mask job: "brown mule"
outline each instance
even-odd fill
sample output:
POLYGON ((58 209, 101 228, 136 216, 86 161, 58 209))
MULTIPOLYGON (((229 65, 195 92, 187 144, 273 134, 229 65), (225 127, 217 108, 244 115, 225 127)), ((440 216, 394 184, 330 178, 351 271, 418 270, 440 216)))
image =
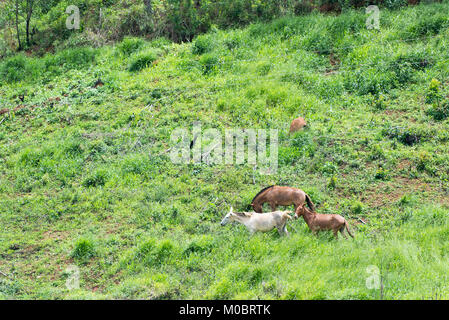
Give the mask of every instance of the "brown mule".
POLYGON ((272 211, 276 211, 278 205, 283 206, 294 205, 295 210, 306 202, 313 212, 315 210, 314 206, 309 196, 303 191, 299 189, 286 186, 277 186, 273 185, 263 189, 253 198, 251 205, 256 213, 262 213, 262 205, 268 202, 272 210, 272 211))
POLYGON ((347 222, 343 216, 336 214, 318 214, 309 210, 303 205, 297 208, 295 212, 295 219, 299 218, 299 215, 303 217, 306 223, 313 233, 316 235, 318 231, 332 230, 334 235, 337 240, 338 238, 338 231, 346 238, 348 238, 344 232, 345 228, 347 232, 353 239, 354 237, 350 230, 347 222))

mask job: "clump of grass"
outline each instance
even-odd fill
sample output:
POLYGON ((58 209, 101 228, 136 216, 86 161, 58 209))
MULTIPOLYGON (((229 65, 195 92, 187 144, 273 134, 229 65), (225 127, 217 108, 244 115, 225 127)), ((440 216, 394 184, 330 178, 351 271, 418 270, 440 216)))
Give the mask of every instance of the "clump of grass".
POLYGON ((449 116, 449 100, 446 100, 441 103, 437 103, 433 104, 433 106, 427 110, 426 109, 426 114, 432 117, 436 120, 439 121, 447 119, 449 116))
POLYGON ((150 66, 157 60, 158 56, 158 51, 157 51, 153 49, 150 49, 143 52, 140 52, 132 56, 131 55, 131 60, 128 67, 128 71, 133 72, 137 72, 142 70, 150 66))
POLYGON ((71 257, 80 261, 86 261, 91 258, 95 256, 96 254, 95 246, 93 241, 89 239, 85 238, 81 238, 76 241, 74 248, 71 254, 71 257))
POLYGON ((327 187, 328 189, 333 190, 336 188, 337 184, 337 179, 335 175, 333 176, 328 180, 327 187))
POLYGON ((207 35, 199 35, 195 40, 192 45, 192 53, 198 55, 202 55, 202 54, 210 52, 213 48, 215 44, 211 37, 207 35))
POLYGON ((216 55, 212 54, 206 54, 201 57, 199 61, 202 67, 203 74, 206 75, 215 73, 218 70, 220 62, 219 58, 216 55))
POLYGON ((87 177, 83 182, 83 186, 86 187, 93 187, 104 186, 106 183, 109 177, 109 173, 107 170, 103 169, 98 169, 92 174, 87 177))
POLYGON ((144 265, 149 267, 154 266, 158 266, 169 263, 177 257, 179 249, 171 240, 163 240, 159 242, 154 239, 149 239, 141 244, 134 254, 133 260, 138 261, 144 265))
POLYGON ((429 167, 432 163, 433 157, 432 159, 432 155, 429 152, 425 151, 421 151, 418 155, 416 162, 417 163, 416 166, 417 170, 422 171, 429 169, 429 167))
POLYGON ((429 86, 426 91, 426 103, 430 104, 437 103, 437 105, 442 98, 441 87, 441 82, 434 78, 430 82, 429 86))
POLYGON ((125 37, 120 44, 117 45, 117 49, 121 54, 125 56, 129 56, 137 51, 143 47, 145 43, 145 41, 140 38, 130 37, 125 37))
POLYGON ((382 167, 380 167, 376 172, 374 178, 380 180, 388 180, 389 178, 389 170, 385 169, 382 167))
POLYGON ((383 129, 382 132, 383 135, 388 137, 391 139, 395 139, 406 145, 410 146, 416 144, 420 142, 424 135, 424 133, 420 130, 416 128, 408 128, 396 126, 390 126, 390 127, 383 129))
POLYGON ((90 66, 94 62, 95 62, 98 51, 92 48, 88 47, 81 47, 79 48, 72 48, 66 49, 54 55, 47 55, 44 59, 45 66, 47 70, 50 69, 53 71, 62 67, 63 70, 66 70, 90 66))
POLYGON ((0 76, 4 82, 10 83, 28 80, 32 80, 36 78, 41 68, 41 64, 37 61, 33 59, 29 58, 22 54, 19 54, 5 60, 0 65, 0 76))

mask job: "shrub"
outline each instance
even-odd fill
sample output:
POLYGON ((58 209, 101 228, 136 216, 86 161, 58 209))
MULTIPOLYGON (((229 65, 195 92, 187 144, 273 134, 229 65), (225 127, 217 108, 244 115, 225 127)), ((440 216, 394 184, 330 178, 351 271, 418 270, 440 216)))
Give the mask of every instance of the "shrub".
POLYGON ((429 152, 425 151, 423 151, 418 154, 417 165, 417 167, 416 165, 417 170, 422 171, 426 170, 431 163, 432 161, 432 156, 429 152))
POLYGON ((418 19, 417 23, 408 28, 408 36, 418 37, 426 35, 434 35, 439 33, 441 29, 442 29, 448 25, 449 21, 445 15, 446 14, 436 14, 434 15, 426 16, 422 18, 418 19))
POLYGON ((218 69, 218 68, 220 61, 215 55, 210 54, 206 54, 200 58, 200 63, 202 66, 202 68, 203 74, 208 75, 206 74, 211 74, 218 69))
POLYGON ((449 117, 449 100, 445 100, 444 102, 440 103, 434 103, 434 104, 431 108, 426 111, 426 114, 432 117, 437 121, 444 120, 449 117))
POLYGON ((396 126, 394 127, 389 127, 382 130, 382 134, 385 136, 389 137, 391 139, 395 139, 406 145, 413 145, 420 142, 421 138, 423 137, 423 133, 419 130, 415 128, 405 128, 396 126))
POLYGON ((158 52, 154 50, 148 50, 144 52, 135 54, 131 57, 131 61, 128 67, 128 71, 133 72, 141 71, 142 70, 148 67, 154 62, 157 60, 158 56, 158 52))
POLYGON ((197 37, 192 46, 192 53, 194 54, 201 55, 203 54, 211 51, 214 45, 214 44, 211 38, 207 36, 202 35, 197 37))
POLYGON ((12 57, 5 60, 0 66, 0 78, 6 82, 10 83, 15 82, 30 80, 34 79, 39 71, 40 67, 39 63, 29 58, 22 54, 17 55, 12 57))
POLYGON ((125 56, 129 56, 133 53, 137 51, 142 48, 142 47, 145 43, 145 41, 139 38, 131 37, 125 37, 121 43, 117 46, 117 50, 123 55, 125 56))
POLYGON ((433 78, 430 83, 428 88, 426 92, 426 103, 437 103, 441 100, 442 96, 440 88, 441 86, 441 82, 434 78, 433 78))
POLYGON ((389 171, 381 167, 381 168, 378 169, 375 174, 375 178, 381 180, 387 180, 389 177, 389 171))
POLYGON ((97 52, 94 48, 83 47, 81 48, 73 48, 64 50, 54 55, 48 55, 44 57, 44 64, 45 70, 52 72, 56 72, 63 68, 64 70, 68 70, 77 68, 88 67, 95 61, 97 52))

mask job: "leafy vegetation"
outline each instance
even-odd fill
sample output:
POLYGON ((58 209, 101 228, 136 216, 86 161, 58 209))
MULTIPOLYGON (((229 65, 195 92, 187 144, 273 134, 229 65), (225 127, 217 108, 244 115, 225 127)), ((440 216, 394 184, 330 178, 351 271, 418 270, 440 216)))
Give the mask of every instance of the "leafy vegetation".
POLYGON ((219 26, 185 44, 161 38, 150 40, 130 38, 108 46, 74 45, 70 33, 54 53, 33 55, 21 53, 0 61, 0 107, 8 111, 0 114, 0 272, 0 297, 4 299, 70 299, 78 298, 135 299, 207 299, 449 299, 449 202, 449 137, 446 111, 449 87, 449 6, 448 2, 381 11, 381 30, 367 30, 364 10, 348 10, 338 15, 325 15, 318 12, 296 17, 286 17, 223 31, 219 26), (198 120, 204 129, 250 128, 279 130, 279 168, 275 174, 265 175, 248 163, 236 165, 198 163, 174 164, 169 158, 170 134, 177 128, 191 129, 198 120), (309 194, 320 213, 339 213, 349 221, 356 239, 335 241, 330 233, 313 237, 302 219, 289 222, 291 237, 281 239, 276 232, 251 236, 242 225, 219 226, 231 204, 235 210, 247 210, 251 199, 261 188, 274 184, 299 187, 309 194), (80 269, 80 289, 69 290, 66 286, 67 268, 75 264, 80 269), (383 290, 365 286, 370 266, 376 266, 383 278, 383 290), (288 136, 290 121, 298 116, 304 116, 309 126, 304 130, 288 136))

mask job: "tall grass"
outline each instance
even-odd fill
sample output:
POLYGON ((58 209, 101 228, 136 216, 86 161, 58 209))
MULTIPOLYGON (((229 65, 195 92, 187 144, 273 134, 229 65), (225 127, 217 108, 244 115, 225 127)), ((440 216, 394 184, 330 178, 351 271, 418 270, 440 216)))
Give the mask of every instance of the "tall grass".
POLYGON ((7 109, 0 117, 0 254, 0 269, 13 277, 0 279, 0 298, 207 299, 417 299, 448 298, 448 250, 449 136, 447 128, 448 33, 444 20, 449 14, 447 3, 382 11, 380 31, 365 29, 365 12, 351 10, 336 16, 314 13, 305 16, 280 18, 270 23, 255 23, 239 30, 213 30, 186 43, 172 43, 163 38, 153 41, 129 37, 113 46, 68 49, 38 58, 20 55, 1 61, 0 110, 7 109), (182 127, 188 130, 199 120, 204 130, 214 128, 221 132, 232 128, 279 129, 279 168, 273 175, 264 174, 248 163, 230 165, 199 163, 175 164, 170 160, 171 132, 182 127), (356 239, 335 241, 330 233, 313 236, 302 219, 290 222, 287 227, 292 236, 284 239, 275 232, 250 236, 242 225, 220 226, 219 222, 231 205, 238 211, 250 210, 250 201, 261 188, 275 184, 299 187, 311 197, 319 213, 339 213, 348 220, 356 239), (65 269, 74 264, 80 269, 80 290, 67 290, 65 269), (306 117, 308 129, 288 135, 289 123, 298 116, 306 117), (383 284, 373 286, 373 269, 383 284))

